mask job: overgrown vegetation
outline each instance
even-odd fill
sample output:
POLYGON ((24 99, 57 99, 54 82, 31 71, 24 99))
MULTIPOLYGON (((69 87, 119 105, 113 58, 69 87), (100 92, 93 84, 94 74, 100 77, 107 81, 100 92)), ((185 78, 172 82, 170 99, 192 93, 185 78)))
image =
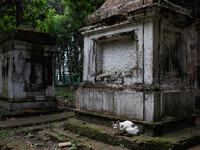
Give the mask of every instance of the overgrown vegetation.
POLYGON ((72 92, 69 88, 65 87, 56 87, 55 92, 56 92, 56 96, 59 101, 63 101, 67 103, 69 106, 70 107, 75 107, 75 93, 76 93, 74 89, 72 92))

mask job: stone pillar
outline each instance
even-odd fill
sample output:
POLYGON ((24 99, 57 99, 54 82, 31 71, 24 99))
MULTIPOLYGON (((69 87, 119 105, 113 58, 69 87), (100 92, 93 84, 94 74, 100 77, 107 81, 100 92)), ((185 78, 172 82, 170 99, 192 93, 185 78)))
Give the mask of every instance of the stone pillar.
POLYGON ((54 92, 54 80, 55 58, 56 46, 55 39, 51 38, 49 34, 24 30, 20 29, 15 30, 15 31, 0 38, 0 107, 7 111, 12 111, 30 109, 42 109, 53 108, 57 107, 57 103, 54 92))

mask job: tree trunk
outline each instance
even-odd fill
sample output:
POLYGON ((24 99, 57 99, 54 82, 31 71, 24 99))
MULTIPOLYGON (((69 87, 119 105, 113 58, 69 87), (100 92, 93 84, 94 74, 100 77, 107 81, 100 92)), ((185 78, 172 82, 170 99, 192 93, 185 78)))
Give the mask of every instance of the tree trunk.
POLYGON ((61 67, 60 59, 60 55, 58 53, 57 57, 58 63, 57 61, 58 66, 58 70, 59 74, 58 73, 59 82, 62 82, 62 78, 61 67))
POLYGON ((71 81, 72 78, 72 71, 70 65, 70 57, 69 48, 70 50, 69 45, 65 46, 67 47, 67 52, 66 50, 67 54, 67 65, 69 73, 70 79, 70 83, 72 80, 71 81))
POLYGON ((67 83, 66 82, 65 77, 65 61, 63 59, 63 67, 62 65, 63 69, 63 84, 67 83))
POLYGON ((22 24, 23 20, 23 16, 22 3, 23 0, 17 0, 16 5, 16 13, 17 27, 18 27, 22 24))

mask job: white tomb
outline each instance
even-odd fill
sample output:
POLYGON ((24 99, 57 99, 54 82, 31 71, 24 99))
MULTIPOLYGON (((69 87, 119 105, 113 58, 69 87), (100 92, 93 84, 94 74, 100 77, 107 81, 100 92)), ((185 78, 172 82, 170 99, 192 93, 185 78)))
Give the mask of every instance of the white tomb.
POLYGON ((191 83, 192 73, 190 67, 195 65, 190 63, 193 58, 191 53, 196 50, 196 33, 193 29, 197 21, 188 15, 186 10, 167 3, 163 5, 149 1, 144 5, 141 0, 133 1, 122 1, 107 0, 88 20, 88 26, 81 29, 84 39, 84 83, 77 92, 77 111, 94 113, 122 117, 149 122, 156 122, 166 120, 178 119, 190 116, 193 116, 195 95, 194 92, 194 84, 191 83))

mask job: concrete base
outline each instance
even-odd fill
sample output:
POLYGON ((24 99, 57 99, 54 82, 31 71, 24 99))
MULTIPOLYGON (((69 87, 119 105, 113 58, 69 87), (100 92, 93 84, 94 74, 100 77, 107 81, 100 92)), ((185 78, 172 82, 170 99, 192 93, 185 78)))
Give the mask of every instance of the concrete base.
POLYGON ((111 127, 111 121, 121 121, 130 120, 136 124, 139 128, 140 132, 140 134, 143 134, 151 136, 160 136, 164 134, 179 130, 184 128, 189 127, 195 126, 196 117, 198 116, 194 115, 186 117, 179 119, 171 119, 173 120, 154 122, 155 123, 143 121, 137 120, 131 120, 133 119, 119 117, 97 113, 81 110, 75 110, 76 118, 76 119, 100 125, 105 125, 103 126, 111 127))
POLYGON ((58 104, 56 98, 50 98, 52 99, 41 101, 5 101, 1 100, 0 102, 0 106, 2 110, 7 111, 16 111, 20 110, 33 109, 42 109, 57 108, 58 104))
POLYGON ((151 122, 155 122, 163 120, 170 118, 181 118, 187 116, 192 116, 194 112, 194 103, 195 95, 193 90, 185 89, 175 90, 160 90, 153 86, 145 86, 144 85, 138 86, 134 85, 129 87, 112 87, 107 85, 101 84, 93 84, 87 83, 84 87, 80 87, 77 91, 76 98, 76 108, 80 110, 84 110, 113 115, 114 116, 131 118, 131 119, 151 122))

